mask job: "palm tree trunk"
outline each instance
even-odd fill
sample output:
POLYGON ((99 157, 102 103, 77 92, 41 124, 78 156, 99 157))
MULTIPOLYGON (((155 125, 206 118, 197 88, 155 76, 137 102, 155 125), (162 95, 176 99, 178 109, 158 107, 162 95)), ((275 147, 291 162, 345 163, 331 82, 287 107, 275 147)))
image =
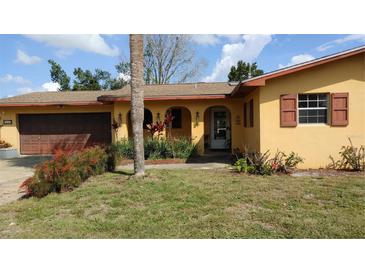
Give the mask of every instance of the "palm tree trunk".
POLYGON ((130 50, 131 72, 131 110, 132 130, 133 134, 134 154, 134 172, 135 176, 143 176, 145 172, 144 167, 144 154, 143 131, 144 107, 144 96, 143 87, 144 83, 143 76, 143 71, 144 67, 143 62, 143 35, 137 34, 130 34, 130 50))

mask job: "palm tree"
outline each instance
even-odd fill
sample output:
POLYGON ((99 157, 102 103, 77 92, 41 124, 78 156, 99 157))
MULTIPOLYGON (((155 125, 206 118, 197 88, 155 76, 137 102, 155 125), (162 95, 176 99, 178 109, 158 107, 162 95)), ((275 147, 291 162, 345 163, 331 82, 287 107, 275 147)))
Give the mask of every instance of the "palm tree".
POLYGON ((135 176, 142 176, 145 174, 144 165, 144 154, 143 131, 144 107, 144 93, 143 89, 144 81, 143 77, 144 67, 143 61, 144 57, 143 48, 143 35, 139 34, 130 34, 130 50, 131 72, 131 116, 133 137, 134 151, 134 172, 135 176))

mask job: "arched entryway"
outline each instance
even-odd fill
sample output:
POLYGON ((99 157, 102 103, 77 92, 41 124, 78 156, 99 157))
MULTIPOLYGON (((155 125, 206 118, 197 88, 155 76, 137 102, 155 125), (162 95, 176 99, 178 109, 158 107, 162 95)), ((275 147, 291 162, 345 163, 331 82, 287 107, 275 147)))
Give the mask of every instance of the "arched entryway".
MULTIPOLYGON (((149 109, 145 108, 144 109, 144 114, 143 129, 143 133, 144 137, 150 136, 149 135, 147 128, 147 125, 152 123, 153 121, 153 117, 152 113, 149 109)), ((132 129, 131 116, 131 112, 130 110, 127 114, 127 122, 128 138, 132 138, 132 129)))
POLYGON ((169 114, 170 113, 171 114, 173 118, 172 122, 168 125, 166 127, 166 137, 169 138, 173 138, 184 137, 191 138, 191 115, 190 110, 185 107, 177 106, 173 106, 175 107, 171 107, 166 111, 165 116, 169 114))
POLYGON ((204 113, 204 149, 220 149, 222 150, 231 148, 231 114, 229 109, 223 106, 213 106, 206 109, 204 113))

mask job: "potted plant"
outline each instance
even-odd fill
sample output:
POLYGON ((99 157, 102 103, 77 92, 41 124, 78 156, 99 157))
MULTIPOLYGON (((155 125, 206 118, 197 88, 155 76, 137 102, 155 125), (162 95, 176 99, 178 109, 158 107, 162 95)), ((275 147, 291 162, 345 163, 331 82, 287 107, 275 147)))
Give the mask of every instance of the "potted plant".
POLYGON ((18 152, 16 148, 13 148, 11 144, 2 140, 0 140, 0 159, 4 159, 15 158, 19 156, 18 152))

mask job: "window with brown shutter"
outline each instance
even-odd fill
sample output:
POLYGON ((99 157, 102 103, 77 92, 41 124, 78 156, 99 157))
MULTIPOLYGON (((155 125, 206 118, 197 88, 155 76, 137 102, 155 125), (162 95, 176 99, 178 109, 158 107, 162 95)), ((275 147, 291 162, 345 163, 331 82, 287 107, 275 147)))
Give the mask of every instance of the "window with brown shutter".
POLYGON ((334 126, 347 126, 348 124, 348 111, 349 99, 348 101, 349 96, 348 93, 332 93, 331 96, 331 125, 334 126))
POLYGON ((245 101, 243 109, 243 115, 244 113, 243 118, 244 123, 243 121, 244 128, 245 127, 247 127, 247 104, 245 101))
POLYGON ((254 107, 253 100, 252 98, 249 102, 249 107, 250 111, 249 109, 250 115, 249 113, 250 121, 250 127, 253 127, 254 125, 254 107))
POLYGON ((287 94, 285 95, 281 95, 280 98, 280 126, 283 127, 293 127, 297 126, 297 95, 295 94, 287 94))

